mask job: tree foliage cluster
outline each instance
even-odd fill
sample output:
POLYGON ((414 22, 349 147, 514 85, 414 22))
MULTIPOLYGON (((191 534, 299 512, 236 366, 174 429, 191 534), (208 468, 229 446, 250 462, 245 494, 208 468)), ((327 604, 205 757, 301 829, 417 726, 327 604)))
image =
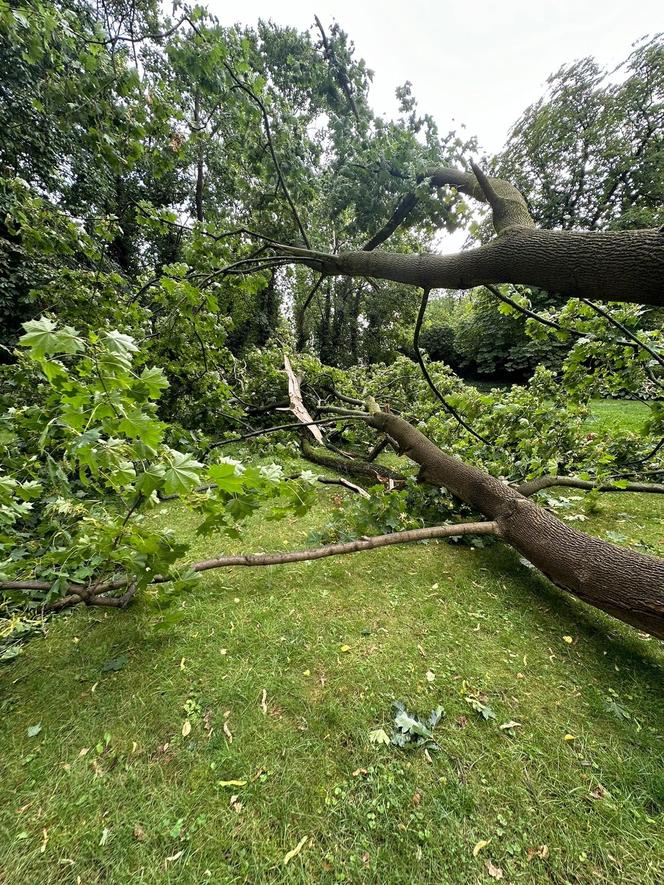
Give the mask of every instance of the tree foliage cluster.
MULTIPOLYGON (((210 563, 181 568, 187 550, 175 538, 157 529, 148 514, 163 496, 180 495, 200 514, 202 533, 231 533, 261 506, 274 518, 301 512, 314 502, 315 472, 287 478, 278 466, 257 468, 223 456, 224 446, 250 438, 273 453, 301 451, 318 465, 380 488, 329 529, 332 541, 381 532, 421 530, 478 510, 439 489, 425 490, 378 458, 381 451, 402 448, 386 430, 377 443, 370 403, 379 402, 457 456, 509 484, 572 473, 591 486, 655 478, 664 470, 662 387, 662 307, 561 296, 533 285, 497 284, 427 300, 397 274, 332 273, 326 265, 348 255, 368 256, 387 239, 395 260, 433 252, 438 236, 464 226, 478 244, 488 241, 488 219, 473 213, 466 197, 479 195, 463 178, 438 183, 432 170, 469 169, 478 144, 460 131, 441 131, 432 117, 420 111, 409 83, 398 89, 399 113, 394 121, 375 115, 368 101, 371 73, 342 28, 319 23, 304 33, 261 21, 255 28, 223 27, 202 7, 179 7, 170 19, 155 0, 0 0, 0 60, 6 73, 0 91, 0 298, 1 374, 0 465, 1 597, 5 606, 125 605, 138 590, 149 590, 161 610, 210 563), (639 397, 652 409, 641 435, 589 430, 589 399, 606 395, 639 397), (292 380, 284 373, 284 353, 290 354, 306 405, 323 431, 315 446, 292 415, 292 380), (508 390, 482 390, 461 380, 463 375, 519 381, 508 390)), ((662 225, 664 46, 660 37, 642 42, 611 77, 588 58, 553 75, 546 95, 513 126, 505 151, 485 166, 520 185, 529 213, 541 228, 574 231, 630 230, 662 225)))

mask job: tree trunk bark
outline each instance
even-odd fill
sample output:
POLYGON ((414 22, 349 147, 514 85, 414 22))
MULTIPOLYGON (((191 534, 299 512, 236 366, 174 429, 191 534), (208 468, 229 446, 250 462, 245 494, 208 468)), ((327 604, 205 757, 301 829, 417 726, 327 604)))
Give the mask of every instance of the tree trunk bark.
POLYGON ((321 262, 314 265, 326 273, 349 276, 364 276, 415 285, 428 289, 442 288, 465 289, 489 283, 510 283, 534 286, 566 296, 664 306, 664 232, 657 229, 601 232, 576 232, 557 230, 542 230, 526 227, 512 227, 484 246, 464 252, 447 255, 427 254, 413 255, 372 251, 365 251, 332 255, 313 253, 321 262))
POLYGON ((398 442, 404 454, 420 464, 420 480, 444 488, 497 524, 499 536, 517 550, 557 586, 615 617, 664 640, 664 558, 649 557, 608 543, 575 530, 513 488, 478 469, 446 454, 407 422, 393 414, 378 412, 370 416, 369 423, 398 442))

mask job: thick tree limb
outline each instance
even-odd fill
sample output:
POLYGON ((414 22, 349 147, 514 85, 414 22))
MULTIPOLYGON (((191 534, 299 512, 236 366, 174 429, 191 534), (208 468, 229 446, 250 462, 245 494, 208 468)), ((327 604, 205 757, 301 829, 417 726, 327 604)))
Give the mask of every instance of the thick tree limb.
POLYGON ((664 306, 664 232, 657 229, 597 232, 579 232, 512 227, 485 245, 469 251, 445 255, 423 253, 415 255, 366 251, 331 254, 285 246, 279 248, 295 263, 302 263, 328 275, 367 276, 428 288, 466 289, 490 283, 509 283, 530 285, 570 297, 582 297, 603 301, 617 301, 664 306))
POLYGON ((397 416, 375 410, 370 417, 371 425, 395 438, 406 455, 420 465, 420 480, 446 488, 468 505, 496 523, 500 537, 517 550, 557 586, 596 607, 659 638, 664 639, 664 558, 649 557, 584 534, 570 527, 518 491, 484 472, 444 453, 412 426, 397 416))
POLYGON ((426 175, 433 186, 449 185, 491 206, 496 238, 479 248, 449 255, 406 255, 365 250, 386 238, 374 237, 363 251, 335 255, 286 247, 281 250, 295 260, 328 275, 363 276, 420 286, 426 289, 443 288, 466 289, 481 285, 506 283, 525 284, 563 295, 603 301, 610 300, 664 306, 664 229, 588 232, 537 229, 517 188, 502 179, 489 178, 473 163, 473 173, 450 169, 434 170, 426 175))
POLYGON ((337 458, 325 452, 321 447, 312 446, 307 439, 301 438, 301 448, 303 457, 311 462, 335 471, 339 473, 370 480, 373 484, 388 483, 401 485, 407 480, 405 476, 381 464, 371 463, 356 459, 352 460, 337 458))

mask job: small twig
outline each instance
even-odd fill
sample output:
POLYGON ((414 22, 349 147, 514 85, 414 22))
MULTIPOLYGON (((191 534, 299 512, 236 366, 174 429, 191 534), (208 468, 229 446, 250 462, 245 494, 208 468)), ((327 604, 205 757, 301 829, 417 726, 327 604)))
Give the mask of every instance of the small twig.
POLYGON ((646 352, 662 366, 664 367, 664 357, 648 344, 642 340, 627 327, 598 304, 585 298, 580 298, 581 301, 617 328, 627 337, 646 352))
POLYGON ((301 221, 296 207, 292 199, 284 178, 279 161, 277 157, 272 136, 269 116, 261 98, 251 89, 249 85, 238 77, 228 63, 224 62, 224 66, 234 83, 259 107, 262 117, 269 149, 275 168, 279 183, 290 207, 304 243, 308 249, 312 248, 301 221))

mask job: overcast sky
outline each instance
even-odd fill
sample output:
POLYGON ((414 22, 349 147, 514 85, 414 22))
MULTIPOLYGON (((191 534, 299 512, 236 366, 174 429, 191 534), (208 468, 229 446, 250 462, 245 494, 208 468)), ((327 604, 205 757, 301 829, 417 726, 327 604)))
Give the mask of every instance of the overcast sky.
POLYGON ((357 0, 248 0, 230 3, 223 0, 207 0, 207 5, 223 24, 238 22, 254 25, 260 17, 306 30, 317 13, 327 28, 336 19, 354 40, 357 52, 375 73, 371 99, 375 111, 392 116, 396 111, 394 88, 410 79, 421 110, 433 114, 442 131, 465 124, 467 135, 478 135, 481 147, 490 153, 500 150, 510 126, 528 105, 541 96, 547 76, 565 63, 592 54, 605 66, 614 66, 628 54, 633 41, 664 29, 664 4, 659 0, 485 0, 374 0, 368 3, 357 0))

